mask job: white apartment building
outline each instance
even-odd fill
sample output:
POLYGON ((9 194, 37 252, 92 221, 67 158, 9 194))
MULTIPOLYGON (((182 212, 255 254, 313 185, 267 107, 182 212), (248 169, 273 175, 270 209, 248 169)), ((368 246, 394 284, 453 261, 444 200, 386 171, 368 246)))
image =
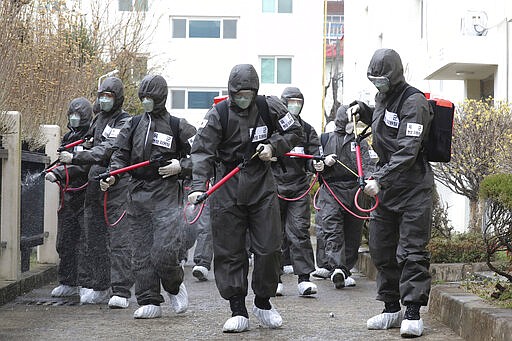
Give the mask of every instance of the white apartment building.
MULTIPOLYGON (((280 96, 285 87, 294 86, 300 88, 306 100, 301 116, 320 132, 321 126, 324 0, 130 0, 109 0, 109 15, 119 16, 128 11, 141 10, 146 12, 147 22, 155 28, 145 46, 149 72, 161 74, 169 85, 168 110, 176 116, 185 117, 190 123, 198 125, 213 102, 214 97, 227 94, 227 86, 230 70, 234 65, 246 63, 254 65, 260 77, 260 94, 280 96)), ((79 0, 82 10, 87 13, 89 0, 79 0)))
MULTIPOLYGON (((347 0, 345 4, 345 14, 344 89, 343 94, 344 104, 356 99, 372 103, 376 90, 366 77, 368 64, 374 51, 379 48, 393 48, 401 55, 407 81, 421 90, 430 93, 434 97, 445 98, 457 104, 467 98, 478 99, 482 97, 492 96, 498 100, 512 101, 511 63, 512 59, 511 49, 512 45, 512 2, 508 0, 454 0, 450 1, 436 0, 347 0)), ((467 200, 444 188, 440 190, 440 197, 450 205, 449 217, 456 228, 467 226, 469 210, 467 200)))

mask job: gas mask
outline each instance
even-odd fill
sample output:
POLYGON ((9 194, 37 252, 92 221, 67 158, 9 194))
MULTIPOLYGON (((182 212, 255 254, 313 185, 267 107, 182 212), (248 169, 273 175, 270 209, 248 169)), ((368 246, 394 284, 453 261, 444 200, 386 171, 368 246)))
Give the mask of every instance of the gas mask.
POLYGON ((354 123, 352 122, 348 122, 346 125, 345 130, 346 134, 350 135, 351 134, 354 132, 354 123))
POLYGON ((109 112, 113 107, 114 103, 114 98, 112 94, 108 93, 101 93, 99 97, 99 105, 101 110, 105 112, 109 112))
POLYGON ((295 116, 299 115, 300 112, 302 108, 303 103, 302 99, 298 98, 290 98, 288 101, 287 106, 288 110, 291 114, 295 116))
POLYGON ((69 125, 74 128, 75 128, 79 127, 80 123, 80 115, 77 113, 73 113, 68 116, 69 121, 69 125))
POLYGON ((233 95, 233 100, 236 104, 236 105, 242 109, 246 109, 249 107, 253 100, 254 96, 254 92, 251 90, 241 90, 239 91, 233 95))
POLYGON ((379 92, 384 93, 386 93, 390 88, 390 82, 388 78, 383 76, 368 76, 368 79, 372 82, 379 92))
POLYGON ((153 99, 146 97, 144 97, 142 101, 142 105, 145 113, 146 112, 149 113, 153 111, 154 109, 154 103, 153 99))

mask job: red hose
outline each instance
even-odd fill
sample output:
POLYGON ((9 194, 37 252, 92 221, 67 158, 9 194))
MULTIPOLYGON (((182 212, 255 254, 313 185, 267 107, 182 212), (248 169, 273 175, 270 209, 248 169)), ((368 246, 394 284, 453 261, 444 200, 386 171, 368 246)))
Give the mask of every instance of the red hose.
POLYGON ((379 203, 378 195, 374 196, 375 200, 375 205, 372 207, 368 209, 363 208, 359 206, 358 201, 358 197, 361 191, 362 191, 361 188, 359 188, 355 196, 354 201, 356 208, 362 212, 368 213, 376 209, 379 203))
POLYGON ((318 177, 318 173, 316 173, 309 187, 303 194, 296 198, 288 198, 284 197, 279 194, 278 195, 279 198, 286 201, 297 201, 301 199, 307 195, 313 187, 314 185, 317 181, 318 177))
POLYGON ((126 210, 124 210, 121 216, 112 224, 111 225, 108 218, 107 205, 108 195, 108 191, 105 191, 104 194, 104 216, 107 226, 112 227, 116 226, 124 217, 126 213, 126 210))
POLYGON ((187 202, 183 210, 184 216, 185 221, 190 225, 194 224, 200 217, 203 211, 204 205, 205 205, 205 201, 203 201, 200 206, 198 213, 193 220, 189 222, 186 213, 187 208, 191 205, 193 205, 188 202, 187 202))
POLYGON ((371 218, 368 216, 361 216, 353 212, 344 205, 335 194, 330 187, 326 181, 325 181, 322 176, 323 183, 329 192, 338 203, 341 206, 349 213, 355 217, 360 219, 367 220, 371 218))

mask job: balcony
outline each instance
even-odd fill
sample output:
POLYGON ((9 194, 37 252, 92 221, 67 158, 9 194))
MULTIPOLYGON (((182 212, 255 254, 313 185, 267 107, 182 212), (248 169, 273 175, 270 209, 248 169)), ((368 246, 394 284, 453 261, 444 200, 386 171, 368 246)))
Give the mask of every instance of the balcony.
POLYGON ((429 57, 429 61, 427 67, 428 72, 425 79, 430 80, 478 80, 485 79, 495 73, 502 55, 496 36, 462 36, 438 46, 432 50, 433 52, 429 57))

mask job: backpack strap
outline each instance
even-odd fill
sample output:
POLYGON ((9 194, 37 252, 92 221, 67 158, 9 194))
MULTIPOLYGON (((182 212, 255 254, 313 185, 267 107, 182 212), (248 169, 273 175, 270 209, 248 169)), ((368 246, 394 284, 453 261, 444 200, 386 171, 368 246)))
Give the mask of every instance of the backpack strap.
POLYGON ((310 138, 312 127, 311 125, 306 122, 302 121, 303 123, 304 131, 306 135, 306 145, 309 145, 310 138))
POLYGON ((223 139, 224 139, 226 128, 227 130, 229 112, 227 103, 227 99, 215 104, 215 107, 220 117, 220 121, 222 129, 223 139))
POLYGON ((173 136, 176 142, 176 152, 178 155, 180 159, 181 157, 181 152, 182 144, 179 137, 179 131, 180 119, 172 115, 170 115, 170 125, 173 136))
POLYGON ((424 95, 423 92, 416 88, 411 86, 408 86, 404 92, 399 102, 397 109, 396 114, 399 114, 402 108, 404 102, 407 98, 416 93, 420 93, 424 95))
POLYGON ((272 120, 270 116, 268 104, 266 98, 266 96, 260 95, 259 94, 256 98, 256 103, 258 110, 259 113, 264 122, 267 126, 269 131, 269 136, 272 134, 275 129, 272 120))

